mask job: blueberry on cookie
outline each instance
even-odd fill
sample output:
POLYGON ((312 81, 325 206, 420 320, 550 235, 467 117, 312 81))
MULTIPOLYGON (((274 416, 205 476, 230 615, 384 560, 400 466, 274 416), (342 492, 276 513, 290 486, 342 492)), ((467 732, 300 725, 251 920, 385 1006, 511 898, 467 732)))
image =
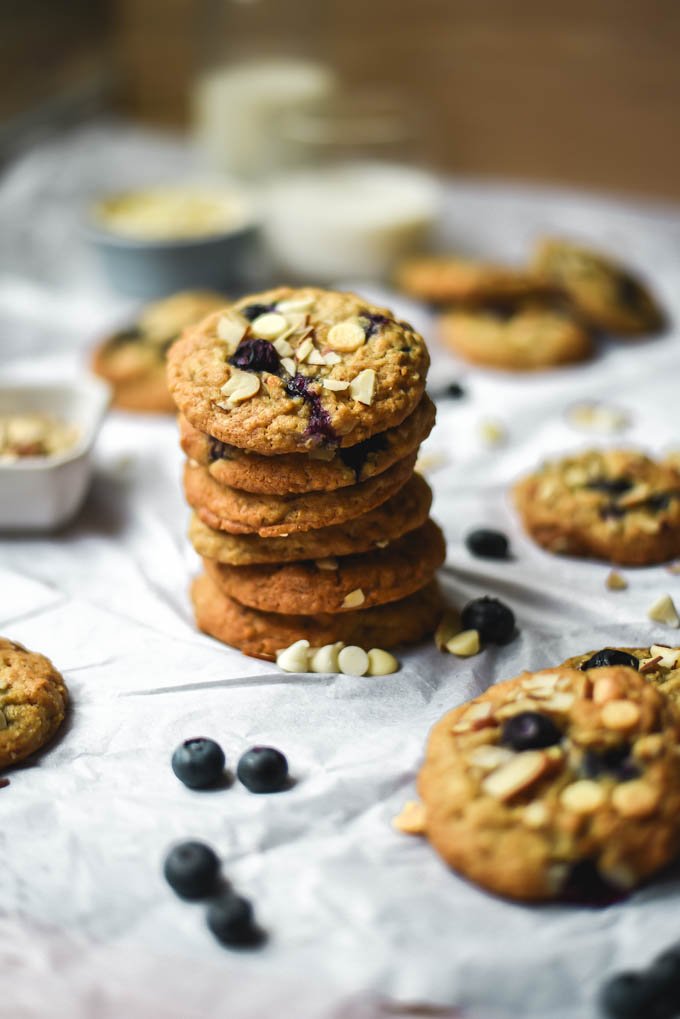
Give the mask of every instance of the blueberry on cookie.
POLYGON ((589 670, 612 665, 626 665, 638 671, 647 682, 651 683, 673 700, 680 703, 680 647, 670 647, 666 645, 658 644, 649 647, 633 648, 608 648, 571 657, 564 662, 565 666, 589 670))

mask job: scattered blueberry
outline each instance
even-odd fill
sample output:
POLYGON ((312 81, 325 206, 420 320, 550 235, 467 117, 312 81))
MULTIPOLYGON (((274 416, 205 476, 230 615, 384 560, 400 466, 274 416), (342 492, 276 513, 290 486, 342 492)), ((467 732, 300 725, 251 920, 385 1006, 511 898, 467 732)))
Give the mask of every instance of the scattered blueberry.
POLYGON ((559 743, 562 738, 562 733, 549 716, 533 711, 526 711, 514 715, 503 724, 501 737, 502 743, 511 746, 514 750, 519 751, 548 747, 559 743))
POLYGON ((212 893, 215 889, 220 867, 219 859, 210 846, 198 841, 187 841, 173 847, 166 856, 163 870, 165 878, 176 893, 186 899, 201 899, 212 893))
POLYGON ((612 977, 603 987, 600 996, 600 1006, 603 1013, 610 1019, 640 1019, 644 1016, 652 1019, 654 1013, 649 1014, 649 1009, 655 1004, 655 995, 654 990, 645 974, 633 972, 623 972, 612 977))
POLYGON ((509 552, 509 543, 506 535, 501 532, 492 529, 480 528, 469 533, 465 539, 465 544, 471 553, 481 558, 502 559, 508 558, 509 552))
POLYGON ((447 396, 452 399, 459 399, 463 398, 467 395, 465 390, 460 383, 454 381, 447 386, 446 393, 447 396))
POLYGON ((222 944, 232 947, 244 947, 256 945, 262 940, 262 933, 255 923, 252 905, 247 899, 232 893, 227 893, 214 899, 210 904, 207 911, 207 924, 212 933, 222 944))
POLYGON ((242 755, 237 765, 237 777, 248 790, 255 793, 271 793, 280 791, 286 786, 288 779, 288 763, 286 757, 275 748, 263 746, 255 746, 242 755))
POLYGON ((635 656, 631 655, 626 652, 615 649, 605 648, 595 653, 579 667, 583 671, 596 668, 611 666, 627 666, 636 670, 639 670, 639 661, 635 656))
POLYGON ((285 388, 289 396, 302 398, 309 405, 309 422, 305 434, 310 437, 315 439, 320 443, 333 444, 337 443, 337 436, 331 424, 330 416, 323 406, 318 395, 309 388, 312 380, 299 373, 286 381, 285 388))
POLYGON ((462 611, 461 619, 463 630, 474 629, 478 631, 482 643, 499 644, 504 644, 511 640, 515 631, 515 618, 513 612, 500 600, 487 596, 469 601, 462 611))
POLYGON ((260 316, 272 311, 275 307, 274 303, 269 304, 255 303, 240 309, 240 314, 248 320, 253 321, 260 316))
POLYGON ((280 372, 280 359, 277 350, 268 340, 260 339, 243 339, 239 344, 235 352, 229 359, 229 363, 238 368, 245 371, 266 371, 276 375, 280 372))
POLYGON ((633 487, 634 483, 630 478, 623 477, 612 479, 598 479, 588 482, 585 486, 587 489, 604 492, 611 495, 620 495, 625 493, 633 487))
POLYGON ((209 788, 216 785, 223 776, 225 757, 223 750, 215 741, 205 738, 193 738, 185 741, 177 747, 172 756, 172 769, 178 779, 190 788, 197 789, 209 788))
POLYGON ((676 945, 662 952, 654 961, 648 971, 647 978, 659 999, 669 1008, 669 1015, 676 1015, 680 1010, 680 946, 676 945))

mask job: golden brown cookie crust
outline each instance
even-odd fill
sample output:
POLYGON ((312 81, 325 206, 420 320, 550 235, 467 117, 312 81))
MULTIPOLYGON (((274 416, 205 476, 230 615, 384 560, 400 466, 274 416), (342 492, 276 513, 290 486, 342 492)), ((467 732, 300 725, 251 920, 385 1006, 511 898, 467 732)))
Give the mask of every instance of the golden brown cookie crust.
POLYGON ((675 705, 629 667, 607 667, 586 672, 560 667, 517 677, 489 688, 484 694, 446 714, 432 729, 417 786, 425 805, 427 837, 445 861, 470 880, 499 895, 528 902, 568 897, 576 866, 594 864, 601 879, 626 892, 674 859, 680 848, 680 759, 677 749, 680 732, 680 714, 675 705), (561 732, 561 740, 551 746, 518 752, 503 742, 503 725, 511 715, 531 710, 551 719, 561 732))
POLYGON ((539 545, 554 553, 581 556, 591 556, 624 565, 647 565, 666 561, 680 554, 680 473, 667 463, 659 463, 633 450, 589 451, 549 463, 516 484, 514 491, 515 504, 526 530, 539 545))
MULTIPOLYGON (((214 314, 172 347, 168 357, 169 388, 179 409, 194 427, 226 443, 265 455, 306 452, 319 446, 351 446, 401 423, 416 407, 422 398, 429 359, 423 339, 411 327, 394 319, 390 310, 371 305, 357 295, 310 288, 283 287, 244 298, 232 306, 232 315, 256 306, 271 308, 275 314, 281 301, 311 302, 307 312, 286 313, 286 321, 295 321, 292 316, 304 315, 305 322, 285 338, 292 350, 289 368, 280 375, 264 371, 247 372, 259 381, 259 389, 247 398, 235 403, 223 387, 239 379, 229 361, 235 348, 218 336, 222 315, 214 314), (354 384, 362 371, 372 373, 372 391, 362 403, 355 394, 354 384), (294 372, 296 378, 308 378, 309 398, 290 394, 286 388, 294 372), (332 384, 353 384, 339 392, 323 385, 330 380, 332 384), (330 331, 341 324, 351 335, 342 337, 330 331), (338 357, 338 363, 315 363, 331 354, 338 357), (357 349, 339 349, 352 343, 356 336, 357 349)), ((246 322, 247 339, 256 325, 246 322)))
POLYGON ((564 289, 584 317, 595 327, 625 335, 633 335, 656 331, 665 323, 663 312, 643 283, 616 260, 568 241, 554 238, 545 238, 539 242, 533 260, 533 270, 564 289))
POLYGON ((413 472, 416 456, 412 454, 386 471, 364 483, 336 492, 321 492, 288 497, 259 495, 220 485, 214 481, 205 467, 187 462, 184 474, 184 487, 187 500, 204 523, 213 528, 237 534, 256 533, 263 537, 274 537, 338 524, 368 512, 387 500, 403 487, 413 472))
POLYGON ((197 625, 203 631, 250 656, 273 661, 278 651, 301 639, 308 639, 312 646, 322 646, 339 640, 368 649, 375 647, 389 648, 418 642, 435 630, 443 610, 443 602, 436 581, 404 600, 363 610, 332 615, 297 616, 263 612, 243 606, 222 593, 205 574, 194 580, 191 591, 197 625))
POLYGON ((426 393, 412 414, 396 427, 371 437, 362 444, 335 452, 322 449, 305 454, 285 454, 274 457, 265 457, 224 444, 197 430, 183 416, 179 417, 181 447, 189 458, 206 467, 217 483, 255 493, 281 495, 320 491, 329 491, 363 482, 379 474, 416 450, 430 433, 435 422, 436 408, 426 393))
POLYGON ((588 331, 568 313, 543 306, 535 302, 526 302, 515 308, 507 318, 490 309, 457 309, 443 314, 439 321, 442 342, 455 353, 471 363, 512 371, 536 371, 585 360, 592 355, 592 342, 588 331))
POLYGON ((233 534, 208 527, 196 514, 192 515, 189 531, 189 536, 197 553, 203 557, 234 566, 289 562, 333 556, 345 556, 374 550, 384 546, 423 525, 431 507, 432 495, 428 484, 419 474, 414 474, 398 492, 384 503, 365 514, 336 525, 290 534, 285 537, 265 538, 251 534, 233 534))
POLYGON ((358 607, 367 608, 405 598, 431 581, 436 570, 445 560, 445 543, 441 531, 433 521, 428 521, 425 525, 389 545, 386 549, 340 558, 326 558, 284 564, 234 567, 203 559, 206 572, 220 590, 241 603, 261 611, 288 614, 309 614, 346 612, 358 607))
POLYGON ((475 305, 490 302, 515 299, 553 293, 556 288, 539 274, 511 267, 450 255, 415 256, 402 263, 396 274, 396 285, 411 297, 436 304, 468 304, 475 305))
POLYGON ((0 638, 0 742, 0 767, 5 767, 18 763, 45 745, 54 735, 64 719, 68 697, 66 687, 62 677, 46 657, 29 651, 11 640, 0 638))
MULTIPOLYGON (((639 673, 650 683, 676 703, 680 705, 680 647, 675 648, 660 644, 653 647, 635 648, 614 648, 638 659, 639 663, 639 673)), ((564 666, 580 669, 584 662, 588 661, 598 651, 594 650, 586 653, 571 657, 564 662, 564 666)))

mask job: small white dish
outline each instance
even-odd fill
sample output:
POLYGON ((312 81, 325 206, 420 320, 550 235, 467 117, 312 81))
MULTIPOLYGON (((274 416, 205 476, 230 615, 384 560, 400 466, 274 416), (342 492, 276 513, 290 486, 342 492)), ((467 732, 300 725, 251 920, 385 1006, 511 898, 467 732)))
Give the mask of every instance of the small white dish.
POLYGON ((0 415, 32 413, 46 414, 75 425, 78 430, 78 438, 74 445, 59 455, 44 457, 27 457, 0 463, 0 531, 52 530, 64 524, 73 517, 82 504, 91 480, 93 446, 110 399, 110 389, 98 379, 84 378, 75 382, 49 383, 32 385, 21 383, 0 383, 0 415))

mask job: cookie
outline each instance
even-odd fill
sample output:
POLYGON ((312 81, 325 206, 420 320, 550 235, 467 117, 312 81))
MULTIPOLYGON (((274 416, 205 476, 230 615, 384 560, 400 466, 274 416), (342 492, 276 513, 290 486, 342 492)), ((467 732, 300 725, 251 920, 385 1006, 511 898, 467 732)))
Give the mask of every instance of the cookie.
POLYGON ((191 593, 198 627, 215 638, 254 657, 275 661, 277 651, 300 639, 308 639, 312 646, 322 646, 339 640, 368 649, 375 647, 388 648, 417 642, 434 631, 444 609, 439 589, 435 581, 403 600, 371 608, 331 615, 325 614, 306 616, 265 613, 242 605, 219 590, 208 576, 204 575, 193 582, 191 593))
POLYGON ((525 528, 536 542, 551 552, 580 556, 591 556, 624 565, 646 565, 663 562, 680 554, 680 472, 669 464, 656 462, 640 453, 629 450, 590 451, 547 464, 518 483, 514 489, 515 502, 525 528))
POLYGON ((470 880, 499 895, 526 901, 561 899, 582 901, 625 893, 673 860, 680 850, 680 710, 632 669, 621 666, 582 671, 562 667, 523 675, 489 688, 484 694, 446 714, 432 730, 417 785, 425 807, 425 835, 446 862, 470 880))
POLYGON ((225 312, 213 315, 172 347, 168 357, 169 388, 179 409, 194 427, 223 442, 267 456, 357 445, 375 434, 397 426, 413 412, 422 398, 429 359, 423 339, 406 323, 397 321, 388 309, 373 306, 354 294, 307 288, 282 287, 242 299, 225 312))
POLYGON ((371 511, 340 524, 292 534, 282 537, 264 538, 251 534, 232 534, 210 528, 193 513, 189 529, 189 536, 197 553, 203 557, 234 566, 245 566, 263 563, 281 563, 336 556, 346 556, 388 547, 390 543, 424 524, 431 506, 432 494, 427 482, 415 473, 395 495, 371 511))
POLYGON ((641 281, 618 262, 599 253, 564 240, 547 238, 539 242, 533 261, 533 269, 550 281, 564 289, 586 320, 597 328, 626 335, 632 335, 657 331, 664 323, 664 314, 649 291, 641 281))
POLYGON ((259 495, 217 484, 205 467, 187 462, 184 474, 184 487, 187 500, 202 521, 212 528, 236 534, 256 533, 263 537, 271 537, 326 527, 346 521, 366 513, 383 503, 403 487, 413 472, 416 456, 413 454, 381 474, 361 484, 336 492, 318 492, 287 497, 259 495))
POLYGON ((171 413, 176 409, 167 387, 165 360, 168 348, 185 328, 192 325, 209 313, 225 305, 225 297, 213 292, 189 291, 177 294, 148 306, 140 315, 138 322, 130 328, 114 334, 97 347, 93 354, 92 365, 94 372, 113 386, 113 406, 127 410, 160 413, 171 413))
POLYGON ((41 748, 53 737, 64 720, 68 696, 64 680, 46 657, 29 651, 21 645, 4 638, 0 638, 0 768, 16 764, 41 748))
POLYGON ((440 317, 439 326, 443 343, 462 358, 475 364, 515 371, 538 370, 585 360, 592 355, 592 342, 589 333, 568 311, 536 301, 529 300, 475 309, 457 309, 446 312, 440 317))
POLYGON ((398 426, 370 437, 357 445, 334 451, 320 448, 307 454, 288 454, 266 457, 223 443, 197 430, 181 415, 179 420, 181 446, 189 458, 207 467, 212 477, 219 483, 255 493, 280 495, 333 490, 363 482, 381 473, 416 450, 429 434, 434 424, 436 409, 428 396, 424 395, 414 412, 398 426))
POLYGON ((511 267, 450 255, 433 255, 410 258, 400 265, 396 274, 396 286, 412 297, 435 304, 478 304, 515 299, 553 292, 555 287, 537 274, 511 267))
POLYGON ((245 566, 231 566, 204 559, 206 572, 221 591, 243 604, 262 611, 290 614, 340 613, 361 607, 366 608, 402 599, 425 586, 445 559, 445 542, 440 530, 432 520, 382 549, 358 555, 336 558, 327 557, 299 562, 245 566))
POLYGON ((612 663, 629 665, 664 694, 680 705, 680 648, 673 648, 662 644, 643 648, 606 648, 572 657, 563 663, 566 666, 581 669, 587 662, 590 669, 612 663))

